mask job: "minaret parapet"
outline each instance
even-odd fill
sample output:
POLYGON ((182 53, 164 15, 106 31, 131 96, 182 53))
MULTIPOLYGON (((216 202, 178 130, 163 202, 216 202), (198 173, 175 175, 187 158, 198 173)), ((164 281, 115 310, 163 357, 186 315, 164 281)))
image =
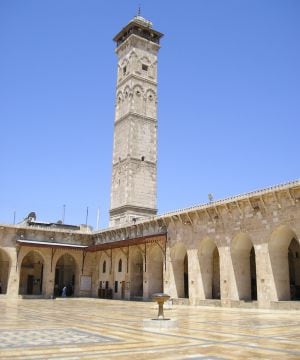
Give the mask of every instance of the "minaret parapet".
POLYGON ((152 28, 152 22, 144 18, 139 15, 137 15, 115 36, 113 40, 117 43, 117 47, 123 43, 129 36, 133 34, 143 38, 149 41, 154 43, 159 44, 162 36, 163 38, 163 34, 157 31, 152 28))

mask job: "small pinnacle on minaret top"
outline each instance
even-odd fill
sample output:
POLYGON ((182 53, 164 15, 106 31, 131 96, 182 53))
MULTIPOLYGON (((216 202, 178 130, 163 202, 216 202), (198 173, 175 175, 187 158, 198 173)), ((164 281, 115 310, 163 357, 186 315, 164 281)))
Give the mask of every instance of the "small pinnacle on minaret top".
POLYGON ((137 16, 141 16, 141 7, 139 3, 137 16))

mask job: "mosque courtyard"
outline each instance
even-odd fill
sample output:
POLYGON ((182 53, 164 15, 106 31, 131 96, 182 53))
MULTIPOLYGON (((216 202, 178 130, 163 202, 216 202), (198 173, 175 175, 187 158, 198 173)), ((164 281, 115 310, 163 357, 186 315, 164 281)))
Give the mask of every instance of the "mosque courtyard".
POLYGON ((0 300, 1 319, 0 324, 0 359, 151 359, 289 359, 300 359, 300 316, 298 311, 286 311, 243 309, 231 309, 208 307, 193 307, 174 305, 165 310, 165 317, 178 320, 178 327, 164 330, 156 330, 143 327, 143 320, 157 317, 157 310, 152 302, 134 302, 111 300, 66 298, 53 300, 0 300))

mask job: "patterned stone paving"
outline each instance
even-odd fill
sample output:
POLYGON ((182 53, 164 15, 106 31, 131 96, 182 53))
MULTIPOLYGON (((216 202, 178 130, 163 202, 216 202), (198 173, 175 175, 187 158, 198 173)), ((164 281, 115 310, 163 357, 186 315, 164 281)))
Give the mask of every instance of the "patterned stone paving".
POLYGON ((85 331, 81 331, 76 329, 67 328, 61 329, 52 329, 28 330, 25 329, 13 330, 8 330, 0 331, 0 349, 11 348, 19 348, 36 346, 38 347, 45 346, 64 345, 71 344, 96 343, 103 342, 114 341, 114 339, 89 332, 85 331))
POLYGON ((179 328, 160 331, 143 329, 143 320, 153 318, 157 312, 153 303, 131 302, 93 299, 21 300, 6 300, 0 299, 0 359, 66 359, 70 360, 83 359, 168 359, 215 360, 238 359, 300 359, 300 313, 296 311, 279 311, 244 309, 234 309, 176 306, 166 311, 166 316, 178 320, 179 328))

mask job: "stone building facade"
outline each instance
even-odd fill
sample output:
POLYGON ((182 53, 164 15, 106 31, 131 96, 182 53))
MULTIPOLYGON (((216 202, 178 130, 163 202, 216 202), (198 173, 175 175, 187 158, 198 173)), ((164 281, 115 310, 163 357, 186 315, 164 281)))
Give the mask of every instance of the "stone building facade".
POLYGON ((299 308, 300 301, 300 180, 287 184, 175 212, 96 232, 87 232, 87 229, 75 229, 61 228, 60 223, 49 226, 35 222, 28 222, 18 225, 1 225, 0 230, 0 276, 3 296, 15 298, 19 296, 41 296, 47 298, 60 295, 63 285, 71 286, 69 295, 79 296, 108 297, 116 299, 150 299, 153 293, 163 291, 171 295, 173 300, 182 303, 198 305, 211 304, 226 306, 255 306, 264 308, 277 307, 299 308))
POLYGON ((157 216, 156 211, 156 127, 157 53, 161 34, 152 29, 151 24, 139 17, 127 25, 114 39, 117 43, 118 67, 117 96, 114 140, 110 228, 94 232, 88 228, 56 223, 43 223, 30 216, 22 223, 17 225, 0 225, 0 296, 9 298, 28 297, 61 297, 62 287, 67 286, 67 296, 82 296, 132 300, 149 300, 154 292, 167 292, 175 302, 195 305, 248 306, 264 308, 300 308, 300 181, 293 182, 157 216))

